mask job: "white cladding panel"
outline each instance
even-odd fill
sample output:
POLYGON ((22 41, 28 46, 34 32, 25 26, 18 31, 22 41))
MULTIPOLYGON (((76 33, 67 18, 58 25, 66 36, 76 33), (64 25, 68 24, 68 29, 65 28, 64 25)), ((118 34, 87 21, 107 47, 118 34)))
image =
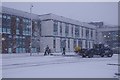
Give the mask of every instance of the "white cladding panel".
POLYGON ((53 21, 51 20, 49 21, 42 21, 41 24, 41 35, 44 36, 53 35, 53 21))

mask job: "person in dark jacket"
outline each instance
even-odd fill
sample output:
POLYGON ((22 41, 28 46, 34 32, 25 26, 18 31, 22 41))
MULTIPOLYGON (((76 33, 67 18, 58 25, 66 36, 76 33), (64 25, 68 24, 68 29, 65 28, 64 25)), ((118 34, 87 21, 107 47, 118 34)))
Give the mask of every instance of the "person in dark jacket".
POLYGON ((51 51, 51 49, 48 50, 48 55, 50 55, 51 51))
POLYGON ((45 55, 49 54, 49 46, 47 45, 46 49, 45 47, 45 51, 44 55, 45 55))
POLYGON ((65 55, 65 47, 63 47, 63 51, 62 55, 65 55))

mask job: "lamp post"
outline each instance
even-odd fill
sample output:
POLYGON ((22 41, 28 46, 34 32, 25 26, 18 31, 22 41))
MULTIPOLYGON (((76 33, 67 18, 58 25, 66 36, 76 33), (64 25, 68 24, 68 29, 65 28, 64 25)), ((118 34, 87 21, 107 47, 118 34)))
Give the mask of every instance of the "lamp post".
POLYGON ((31 36, 30 49, 31 49, 30 52, 30 57, 32 54, 32 9, 33 5, 31 3, 30 8, 30 15, 31 25, 30 23, 31 27, 31 36))

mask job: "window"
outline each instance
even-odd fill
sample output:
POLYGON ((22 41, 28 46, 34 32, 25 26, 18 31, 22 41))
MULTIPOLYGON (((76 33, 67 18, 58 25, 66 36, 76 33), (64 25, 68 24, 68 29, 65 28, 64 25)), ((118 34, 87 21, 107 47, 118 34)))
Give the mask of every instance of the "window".
POLYGON ((25 24, 26 21, 24 17, 23 21, 25 24))
POLYGON ((91 39, 93 36, 93 30, 91 30, 91 39))
POLYGON ((12 48, 8 48, 8 53, 12 53, 12 48))
POLYGON ((33 53, 37 52, 36 48, 32 48, 32 52, 35 52, 33 53))
POLYGON ((73 38, 73 27, 71 27, 71 32, 73 38))
POLYGON ((25 52, 25 48, 23 48, 23 52, 25 52))
POLYGON ((16 53, 19 53, 20 52, 20 48, 16 48, 16 53))
POLYGON ((10 34, 11 33, 9 28, 7 28, 7 33, 10 34))
POLYGON ((60 48, 62 52, 62 38, 60 38, 60 48))
POLYGON ((81 32, 82 38, 83 36, 83 27, 81 32))
POLYGON ((28 19, 28 24, 31 25, 31 19, 28 19))
POLYGON ((89 43, 89 49, 91 46, 90 41, 89 43))
POLYGON ((56 21, 54 21, 54 25, 53 30, 54 35, 58 35, 58 22, 56 21))
POLYGON ((68 48, 70 48, 70 39, 68 39, 68 48))
POLYGON ((56 48, 56 41, 57 40, 53 39, 53 48, 56 48))
POLYGON ((89 29, 86 29, 86 36, 88 39, 89 35, 89 29))
POLYGON ((62 41, 63 45, 61 46, 66 47, 66 40, 65 39, 62 41))
POLYGON ((17 17, 16 20, 18 22, 21 20, 17 17))
POLYGON ((65 25, 65 35, 68 36, 69 34, 69 24, 66 24, 65 22, 66 27, 65 25))
POLYGON ((35 25, 37 25, 37 21, 35 21, 35 25))
POLYGON ((81 49, 82 47, 82 40, 78 40, 78 45, 81 49))
MULTIPOLYGON (((31 35, 31 26, 29 24, 25 23, 23 25, 23 35, 31 35)), ((26 21, 29 21, 27 18, 26 21)), ((24 18, 24 20, 25 20, 25 19, 24 18)))
POLYGON ((2 33, 6 33, 6 28, 2 28, 2 33))
POLYGON ((17 28, 16 33, 17 34, 19 34, 19 30, 17 28))
POLYGON ((29 20, 27 18, 26 23, 29 23, 29 20))
POLYGON ((16 28, 19 29, 19 23, 16 23, 16 28))
POLYGON ((7 16, 7 19, 11 19, 11 17, 9 16, 7 16))
POLYGON ((62 22, 60 22, 60 35, 62 35, 62 22))
POLYGON ((75 37, 79 37, 79 27, 77 25, 75 28, 75 37))
POLYGON ((75 38, 74 40, 73 47, 74 49, 77 45, 77 42, 75 38))
POLYGON ((85 46, 87 49, 88 45, 87 40, 85 40, 85 46))
POLYGON ((6 15, 3 15, 3 18, 6 19, 6 15))

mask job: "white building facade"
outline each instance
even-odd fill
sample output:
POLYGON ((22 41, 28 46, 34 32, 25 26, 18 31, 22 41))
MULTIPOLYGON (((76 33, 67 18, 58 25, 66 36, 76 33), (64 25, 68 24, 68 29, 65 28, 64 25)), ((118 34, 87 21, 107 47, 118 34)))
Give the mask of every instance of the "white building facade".
POLYGON ((40 15, 39 17, 41 21, 41 41, 40 48, 41 52, 44 52, 46 46, 48 45, 50 48, 52 52, 61 52, 63 47, 65 47, 67 52, 72 52, 76 46, 80 46, 81 48, 85 48, 89 49, 92 48, 94 43, 95 43, 96 39, 96 27, 92 25, 85 23, 84 23, 71 19, 56 15, 52 14, 46 14, 44 15, 40 15))

